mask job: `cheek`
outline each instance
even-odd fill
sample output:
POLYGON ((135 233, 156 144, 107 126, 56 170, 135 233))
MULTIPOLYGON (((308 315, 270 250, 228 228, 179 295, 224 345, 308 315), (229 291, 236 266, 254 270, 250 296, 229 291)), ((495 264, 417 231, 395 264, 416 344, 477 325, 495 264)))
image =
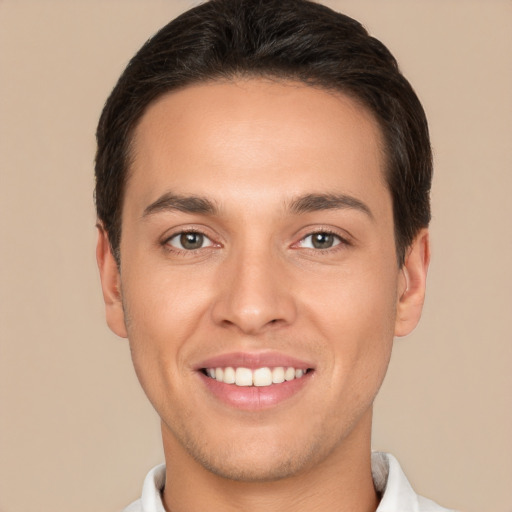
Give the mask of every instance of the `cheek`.
POLYGON ((137 276, 126 271, 123 281, 123 302, 131 354, 135 370, 143 388, 152 402, 164 398, 157 395, 173 392, 172 375, 182 373, 185 369, 186 355, 191 349, 190 339, 194 339, 193 333, 199 328, 204 317, 204 312, 208 307, 206 295, 194 279, 179 273, 159 272, 153 268, 153 272, 143 272, 137 276))
POLYGON ((369 270, 353 271, 344 273, 325 281, 324 286, 314 294, 309 294, 308 301, 310 314, 322 336, 328 343, 333 357, 331 361, 334 378, 344 383, 343 387, 348 386, 361 389, 378 389, 383 378, 390 358, 394 334, 396 311, 397 270, 393 262, 388 266, 369 270))
POLYGON ((169 267, 164 264, 143 264, 135 262, 122 274, 123 294, 123 299, 129 318, 128 328, 136 333, 143 333, 155 346, 162 342, 182 339, 197 323, 207 305, 208 299, 206 291, 208 287, 206 283, 208 276, 169 267), (131 273, 131 268, 140 270, 131 273))

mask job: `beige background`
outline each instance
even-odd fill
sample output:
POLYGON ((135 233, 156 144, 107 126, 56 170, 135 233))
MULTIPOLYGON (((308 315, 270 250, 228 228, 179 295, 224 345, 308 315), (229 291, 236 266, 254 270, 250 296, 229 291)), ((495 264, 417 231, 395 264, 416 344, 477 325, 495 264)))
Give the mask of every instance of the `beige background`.
MULTIPOLYGON (((0 512, 115 512, 137 497, 146 471, 162 459, 158 420, 138 385, 132 369, 126 342, 116 338, 106 327, 94 257, 93 164, 95 127, 103 102, 129 58, 154 31, 192 3, 186 0, 48 1, 0 0, 0 512)), ((359 19, 391 48, 420 96, 429 116, 436 161, 432 232, 434 258, 429 279, 428 298, 421 326, 406 340, 397 341, 388 377, 376 406, 374 448, 392 451, 399 459, 417 490, 449 506, 472 512, 512 512, 512 337, 509 323, 512 315, 512 2, 508 0, 332 0, 327 3, 359 19)))

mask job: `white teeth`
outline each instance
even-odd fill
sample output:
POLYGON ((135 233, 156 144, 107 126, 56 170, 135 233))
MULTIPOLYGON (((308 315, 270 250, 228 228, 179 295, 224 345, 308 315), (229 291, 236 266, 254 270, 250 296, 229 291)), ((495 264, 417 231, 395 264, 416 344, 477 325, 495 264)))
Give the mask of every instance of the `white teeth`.
POLYGON ((234 384, 236 381, 235 371, 232 367, 228 367, 224 369, 224 375, 223 382, 229 384, 234 384))
POLYGON ((302 378, 307 372, 307 370, 301 369, 296 369, 292 367, 277 367, 271 368, 267 367, 263 367, 252 370, 248 368, 241 367, 237 368, 229 367, 218 367, 216 368, 209 368, 205 369, 207 375, 211 378, 227 384, 234 384, 238 386, 253 386, 262 387, 269 386, 273 384, 280 384, 286 381, 302 378))
POLYGON ((283 367, 277 367, 272 370, 272 383, 277 384, 284 382, 285 378, 285 372, 283 367))
POLYGON ((292 367, 288 367, 285 372, 285 380, 288 381, 293 380, 295 377, 295 369, 292 367))
POLYGON ((272 372, 268 367, 265 367, 254 370, 253 375, 253 380, 254 386, 268 386, 272 384, 272 372))
POLYGON ((247 368, 240 367, 236 369, 235 376, 235 382, 237 386, 252 386, 253 382, 253 372, 247 368))

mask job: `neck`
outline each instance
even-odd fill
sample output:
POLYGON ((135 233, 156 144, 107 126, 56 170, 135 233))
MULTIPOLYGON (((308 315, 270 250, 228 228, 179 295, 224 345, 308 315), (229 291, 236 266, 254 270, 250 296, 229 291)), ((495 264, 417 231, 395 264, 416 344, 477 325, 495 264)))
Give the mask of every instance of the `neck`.
POLYGON ((371 410, 367 418, 363 418, 348 436, 344 439, 321 461, 297 474, 279 480, 248 482, 231 480, 213 473, 194 460, 175 439, 164 425, 162 429, 166 462, 166 482, 163 496, 164 506, 168 512, 197 512, 207 510, 211 512, 237 512, 241 510, 248 512, 307 512, 374 512, 378 505, 378 500, 374 487, 371 472, 371 452, 370 448, 371 428, 371 410))

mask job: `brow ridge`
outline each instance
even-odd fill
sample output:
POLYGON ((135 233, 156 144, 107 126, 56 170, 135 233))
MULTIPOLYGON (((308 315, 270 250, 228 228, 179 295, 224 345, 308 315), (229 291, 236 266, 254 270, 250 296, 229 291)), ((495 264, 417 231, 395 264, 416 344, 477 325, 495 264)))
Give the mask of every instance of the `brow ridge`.
POLYGON ((147 217, 160 212, 177 210, 186 213, 192 213, 208 215, 215 215, 218 210, 217 206, 213 202, 206 198, 193 195, 187 196, 168 192, 164 194, 145 208, 142 217, 147 217))
MULTIPOLYGON (((360 211, 364 213, 373 219, 373 215, 370 209, 364 202, 350 195, 333 193, 311 193, 294 198, 287 205, 287 209, 295 214, 302 214, 325 210, 344 209, 352 209, 360 211)), ((145 218, 159 212, 170 211, 180 211, 186 213, 209 215, 214 215, 218 214, 219 209, 213 201, 204 197, 192 195, 182 195, 169 192, 164 194, 145 208, 142 217, 145 218)))
POLYGON ((362 201, 352 196, 344 194, 330 193, 325 194, 321 193, 313 193, 294 198, 289 204, 289 208, 293 213, 302 214, 318 211, 334 209, 354 209, 364 213, 373 219, 373 215, 370 208, 362 201))

